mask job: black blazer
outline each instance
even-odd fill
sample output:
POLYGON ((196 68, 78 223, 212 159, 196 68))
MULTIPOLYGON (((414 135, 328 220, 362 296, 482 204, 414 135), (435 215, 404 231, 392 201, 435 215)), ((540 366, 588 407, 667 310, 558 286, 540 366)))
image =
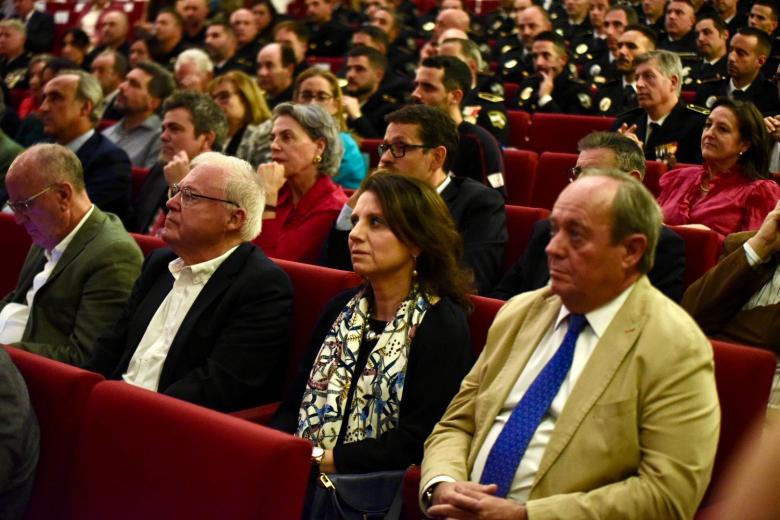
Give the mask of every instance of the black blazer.
POLYGON ((51 14, 42 12, 35 10, 30 18, 26 23, 26 35, 25 49, 32 54, 42 53, 51 51, 55 35, 55 23, 51 14))
POLYGON ((131 164, 127 153, 97 131, 77 150, 76 154, 81 161, 84 169, 84 177, 87 191, 92 202, 105 212, 112 212, 119 216, 125 222, 127 218, 131 195, 131 164))
MULTIPOLYGON (((700 164, 702 160, 700 143, 702 131, 705 123, 707 110, 680 101, 664 121, 658 132, 653 132, 644 148, 646 160, 656 160, 656 147, 662 144, 677 143, 676 159, 678 163, 691 163, 700 164)), ((637 124, 636 135, 644 143, 647 132, 648 120, 647 113, 641 107, 630 111, 617 118, 611 130, 616 131, 624 123, 629 126, 637 124)))
MULTIPOLYGON (((474 271, 475 283, 480 294, 486 294, 499 280, 501 262, 508 237, 506 222, 506 213, 502 196, 495 190, 469 178, 459 177, 450 177, 450 183, 443 191, 441 195, 451 214, 463 241, 464 250, 463 263, 474 271)), ((348 245, 348 231, 340 231, 334 226, 331 230, 321 260, 322 264, 336 269, 353 270, 348 245)))
MULTIPOLYGON (((508 299, 520 293, 535 290, 545 286, 550 279, 545 249, 550 241, 550 221, 545 219, 534 223, 532 235, 525 252, 510 269, 490 296, 502 299, 508 299)), ((668 297, 677 302, 681 300, 684 289, 685 257, 685 242, 678 234, 662 225, 654 265, 648 275, 650 282, 668 297)))
MULTIPOLYGON (((266 257, 260 249, 250 243, 243 243, 229 256, 210 278, 185 317, 170 347, 159 381, 159 392, 224 412, 239 410, 280 399, 284 369, 288 354, 293 292, 288 276, 266 257)), ((153 316, 171 289, 174 281, 167 265, 177 256, 167 248, 152 252, 147 259, 126 307, 118 322, 100 337, 95 346, 93 356, 83 367, 103 374, 106 378, 121 379, 153 316)))

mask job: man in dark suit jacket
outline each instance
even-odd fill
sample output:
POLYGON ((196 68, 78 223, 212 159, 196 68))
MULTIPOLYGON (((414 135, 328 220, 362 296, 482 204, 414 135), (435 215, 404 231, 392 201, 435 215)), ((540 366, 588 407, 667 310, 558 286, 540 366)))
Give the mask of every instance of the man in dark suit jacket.
POLYGON ((286 275, 255 246, 249 242, 259 234, 264 203, 260 181, 251 166, 244 161, 208 151, 192 160, 192 168, 179 184, 172 185, 169 210, 161 237, 172 248, 154 251, 147 260, 122 316, 98 341, 93 356, 84 366, 106 376, 225 412, 243 409, 280 399, 283 369, 287 356, 292 299, 292 287, 286 275))
POLYGON ((16 288, 0 302, 0 343, 11 343, 25 350, 68 363, 79 364, 91 356, 94 343, 101 332, 119 317, 141 268, 143 258, 139 248, 115 215, 104 213, 92 204, 85 190, 81 164, 73 152, 59 145, 45 144, 32 147, 15 161, 8 173, 7 184, 11 207, 17 219, 30 234, 33 244, 22 267, 16 288))
POLYGON ((51 14, 35 10, 34 0, 15 0, 14 4, 18 18, 25 24, 27 38, 25 44, 26 51, 33 54, 43 53, 51 51, 55 35, 55 24, 51 14))
POLYGON ((67 147, 74 151, 81 161, 84 169, 84 179, 90 199, 103 211, 115 213, 124 221, 128 215, 131 192, 131 163, 126 153, 93 128, 99 120, 103 97, 102 90, 98 81, 88 73, 74 70, 62 72, 46 84, 43 91, 43 99, 40 110, 44 131, 57 143, 67 147))
MULTIPOLYGON (((504 276, 490 296, 502 299, 508 299, 520 293, 542 288, 549 282, 550 276, 545 249, 551 240, 551 228, 550 221, 545 219, 535 223, 532 235, 523 254, 504 276)), ((580 152, 577 163, 577 171, 586 168, 616 168, 642 180, 645 173, 645 160, 641 151, 632 140, 613 132, 594 132, 581 139, 578 145, 580 152)), ((684 288, 685 256, 685 243, 678 234, 662 225, 653 267, 648 273, 649 281, 667 296, 675 301, 680 301, 684 288)))
POLYGON ((682 67, 679 56, 669 51, 657 50, 639 56, 635 60, 639 107, 618 118, 611 128, 630 137, 642 146, 647 160, 662 160, 671 164, 676 162, 689 163, 701 163, 700 137, 709 110, 693 105, 687 105, 680 100, 680 90, 682 78, 682 67))
MULTIPOLYGON (((463 262, 474 271, 476 289, 481 294, 486 294, 498 280, 500 266, 507 238, 506 215, 502 197, 498 192, 466 177, 447 176, 453 154, 458 142, 458 133, 453 121, 443 111, 422 105, 409 105, 387 116, 388 126, 383 145, 385 149, 380 158, 380 168, 406 174, 417 178, 429 184, 439 192, 447 205, 463 240, 464 249, 463 262)), ((324 255, 324 263, 330 267, 351 269, 347 238, 352 226, 350 219, 357 197, 357 191, 345 205, 329 237, 324 255)))

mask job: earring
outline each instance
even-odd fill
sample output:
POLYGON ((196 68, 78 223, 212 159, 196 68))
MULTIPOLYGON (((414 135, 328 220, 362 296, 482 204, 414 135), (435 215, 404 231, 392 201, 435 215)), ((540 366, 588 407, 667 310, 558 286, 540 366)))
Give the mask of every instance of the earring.
POLYGON ((417 257, 413 256, 413 261, 414 265, 412 273, 413 278, 415 278, 418 276, 418 272, 416 268, 417 257))
POLYGON ((322 157, 319 155, 315 155, 313 159, 313 164, 318 164, 322 162, 322 157))

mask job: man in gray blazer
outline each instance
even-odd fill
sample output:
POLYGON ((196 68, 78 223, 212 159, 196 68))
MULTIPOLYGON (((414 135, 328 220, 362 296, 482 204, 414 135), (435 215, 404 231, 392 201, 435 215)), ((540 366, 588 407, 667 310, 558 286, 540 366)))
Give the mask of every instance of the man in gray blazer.
POLYGON ((115 322, 129 296, 133 283, 138 276, 143 258, 139 248, 115 215, 103 212, 92 203, 85 189, 82 166, 77 156, 63 145, 45 144, 32 147, 17 158, 10 167, 6 180, 10 207, 19 223, 25 227, 33 242, 20 274, 16 288, 0 302, 0 343, 10 343, 20 348, 69 363, 77 364, 90 358, 94 341, 107 325, 115 322))

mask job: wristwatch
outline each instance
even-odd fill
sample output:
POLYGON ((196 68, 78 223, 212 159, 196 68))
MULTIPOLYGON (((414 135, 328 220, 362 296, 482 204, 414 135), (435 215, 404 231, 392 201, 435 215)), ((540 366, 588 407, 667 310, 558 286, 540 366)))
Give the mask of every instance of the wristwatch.
POLYGON ((318 446, 312 446, 311 461, 312 465, 319 466, 323 459, 325 453, 324 449, 318 446))
POLYGON ((432 505, 433 494, 435 489, 440 482, 438 482, 429 486, 424 492, 422 496, 422 500, 424 507, 424 512, 426 512, 432 505))

